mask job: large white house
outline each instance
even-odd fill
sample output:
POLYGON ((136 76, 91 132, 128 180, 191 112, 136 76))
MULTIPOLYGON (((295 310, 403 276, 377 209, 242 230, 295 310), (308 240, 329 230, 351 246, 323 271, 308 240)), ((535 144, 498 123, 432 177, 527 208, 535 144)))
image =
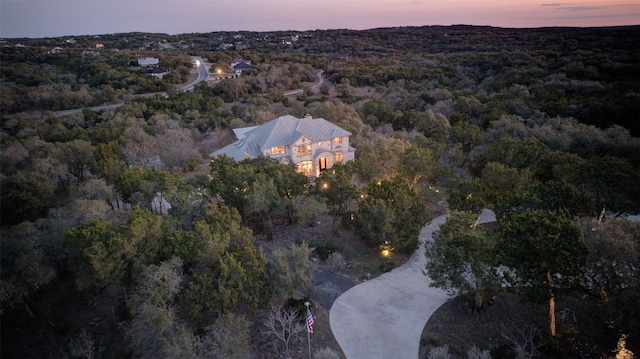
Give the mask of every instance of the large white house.
POLYGON ((313 118, 308 115, 301 119, 290 115, 286 115, 274 119, 260 126, 238 128, 233 130, 238 140, 231 144, 212 153, 210 157, 216 157, 224 154, 238 161, 248 158, 255 158, 261 155, 273 157, 283 164, 294 163, 297 173, 302 173, 309 177, 316 177, 323 171, 329 169, 337 162, 341 163, 354 160, 355 156, 355 149, 349 145, 350 132, 322 118, 313 118))

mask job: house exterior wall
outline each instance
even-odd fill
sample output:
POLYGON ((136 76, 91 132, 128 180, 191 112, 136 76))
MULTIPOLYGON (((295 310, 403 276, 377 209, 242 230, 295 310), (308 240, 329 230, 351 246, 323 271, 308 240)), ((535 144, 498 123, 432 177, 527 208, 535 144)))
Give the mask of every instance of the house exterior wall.
POLYGON ((354 160, 354 151, 349 151, 349 136, 341 137, 340 143, 336 143, 335 138, 327 139, 315 142, 311 142, 309 139, 303 138, 297 141, 294 145, 289 148, 289 152, 293 163, 297 165, 308 160, 312 163, 311 175, 317 177, 323 170, 331 168, 337 162, 346 162, 354 160), (297 152, 297 147, 303 145, 307 145, 310 144, 311 149, 310 153, 299 156, 297 152), (341 159, 337 154, 342 153, 341 159))

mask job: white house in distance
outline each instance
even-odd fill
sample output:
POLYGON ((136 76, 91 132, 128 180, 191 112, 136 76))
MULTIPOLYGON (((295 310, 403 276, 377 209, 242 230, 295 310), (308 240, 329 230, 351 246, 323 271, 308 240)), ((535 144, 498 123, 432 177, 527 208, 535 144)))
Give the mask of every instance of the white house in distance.
POLYGON ((310 177, 318 177, 321 172, 330 168, 336 163, 342 163, 354 160, 355 156, 355 149, 349 145, 350 132, 322 118, 313 118, 309 115, 299 118, 289 115, 285 115, 259 126, 239 128, 233 130, 238 140, 231 144, 212 153, 211 157, 217 157, 224 154, 238 161, 248 158, 255 158, 261 155, 268 156, 276 159, 283 164, 294 163, 297 172, 310 177))
POLYGON ((150 67, 157 66, 159 63, 159 59, 157 58, 140 58, 142 59, 138 59, 138 65, 141 67, 150 67))

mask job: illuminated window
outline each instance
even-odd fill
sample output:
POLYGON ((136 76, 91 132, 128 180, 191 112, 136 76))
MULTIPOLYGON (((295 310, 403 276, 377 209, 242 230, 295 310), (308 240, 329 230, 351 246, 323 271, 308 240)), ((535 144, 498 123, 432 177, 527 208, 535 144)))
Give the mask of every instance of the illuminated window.
POLYGON ((308 176, 312 176, 313 174, 313 165, 312 161, 303 161, 299 163, 298 163, 296 167, 296 172, 308 176))
POLYGON ((285 153, 285 146, 278 146, 274 147, 271 147, 271 155, 284 155, 285 153))
POLYGON ((344 155, 343 152, 336 152, 335 155, 337 164, 338 163, 343 163, 344 159, 344 155))
POLYGON ((335 138, 334 139, 334 145, 337 145, 342 143, 343 139, 342 137, 337 137, 335 138))
POLYGON ((303 156, 310 155, 311 153, 311 145, 309 144, 302 144, 304 145, 297 146, 296 149, 296 156, 303 156))

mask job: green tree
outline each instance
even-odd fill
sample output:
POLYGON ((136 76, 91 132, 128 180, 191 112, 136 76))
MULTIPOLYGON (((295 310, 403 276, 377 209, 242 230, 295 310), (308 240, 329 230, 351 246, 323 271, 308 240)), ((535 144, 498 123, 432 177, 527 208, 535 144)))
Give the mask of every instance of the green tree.
POLYGON ((359 156, 355 162, 357 169, 358 178, 361 183, 368 183, 372 181, 379 181, 394 178, 397 174, 401 159, 408 147, 411 146, 409 142, 403 139, 392 137, 372 137, 358 143, 358 152, 359 156))
MULTIPOLYGON (((611 219, 604 221, 599 221, 594 218, 584 218, 579 221, 581 232, 581 239, 589 251, 583 272, 582 290, 590 295, 580 303, 584 305, 584 317, 590 319, 576 325, 582 332, 581 338, 590 346, 598 345, 600 350, 595 353, 610 350, 623 334, 640 333, 640 311, 636 305, 640 299, 640 273, 637 269, 640 265, 640 224, 622 219, 611 219)), ((637 347, 638 337, 629 336, 627 348, 637 347)))
POLYGON ((232 158, 222 155, 212 160, 210 172, 211 178, 208 188, 211 196, 220 198, 226 204, 237 209, 244 216, 247 204, 246 191, 248 191, 250 183, 253 181, 254 169, 244 162, 238 163, 232 158))
POLYGON ((40 217, 44 217, 48 210, 54 206, 54 189, 50 184, 47 178, 35 173, 27 173, 20 171, 14 175, 9 177, 3 177, 0 181, 0 197, 2 205, 2 211, 0 212, 2 224, 16 224, 25 221, 32 221, 40 217))
POLYGON ((172 205, 168 212, 172 217, 179 221, 182 229, 189 230, 192 228, 192 223, 198 219, 203 213, 203 209, 209 198, 206 188, 208 181, 206 174, 194 176, 194 181, 182 179, 178 179, 175 183, 175 190, 171 192, 167 195, 167 201, 172 205))
POLYGON ((187 333, 187 329, 180 323, 175 305, 175 300, 180 290, 180 285, 183 279, 182 267, 183 263, 178 257, 156 265, 150 265, 142 272, 135 289, 127 302, 127 306, 131 314, 132 318, 126 327, 125 334, 130 347, 135 355, 147 357, 165 358, 174 357, 169 354, 179 352, 182 357, 196 357, 186 354, 195 352, 195 339, 187 333), (187 340, 183 340, 186 334, 187 340))
POLYGON ((52 246, 50 242, 53 234, 44 232, 31 222, 22 222, 3 231, 0 243, 0 255, 2 267, 0 287, 0 302, 3 314, 16 307, 23 306, 29 313, 33 317, 29 304, 31 296, 48 286, 58 275, 56 267, 58 262, 55 258, 62 249, 52 246))
POLYGON ((589 250, 587 262, 588 269, 584 271, 584 275, 588 278, 588 282, 593 286, 590 290, 599 294, 603 300, 617 296, 628 289, 633 290, 640 290, 640 272, 635 270, 640 264, 640 224, 622 219, 599 221, 593 218, 584 218, 579 221, 583 241, 589 250))
POLYGON ((355 231, 362 236, 368 245, 374 247, 380 246, 387 241, 395 247, 398 247, 395 224, 395 214, 392 208, 386 200, 378 198, 371 198, 367 197, 359 202, 358 209, 354 215, 355 231))
POLYGON ((372 100, 365 103, 360 110, 364 114, 365 118, 365 122, 373 127, 376 127, 380 125, 393 123, 396 116, 396 111, 390 106, 378 100, 372 100))
POLYGON ((568 183, 553 180, 545 182, 534 181, 522 189, 500 199, 496 203, 494 208, 497 218, 503 218, 514 212, 526 209, 539 210, 566 210, 570 215, 592 217, 595 213, 594 203, 588 194, 583 190, 568 183))
POLYGON ((96 218, 87 221, 79 226, 67 231, 64 236, 66 249, 70 252, 69 264, 76 278, 76 288, 80 291, 92 289, 101 289, 113 285, 120 284, 126 272, 126 264, 120 249, 117 245, 115 239, 117 235, 116 230, 111 223, 102 218, 96 218))
POLYGON ((172 231, 172 223, 169 219, 165 220, 163 216, 154 214, 148 210, 144 210, 138 207, 133 207, 130 213, 126 223, 119 228, 119 236, 116 237, 118 246, 123 252, 123 254, 129 268, 138 270, 150 264, 158 262, 162 251, 161 247, 165 236, 172 231))
POLYGON ((157 171, 140 167, 134 167, 129 169, 124 170, 121 174, 115 181, 115 187, 122 197, 124 202, 132 205, 136 205, 144 209, 150 210, 160 214, 165 213, 166 209, 163 205, 164 198, 170 198, 176 188, 177 176, 167 172, 161 171, 157 171))
POLYGON ((626 158, 606 157, 595 157, 570 163, 565 163, 563 167, 557 165, 556 170, 560 177, 577 186, 582 186, 590 195, 599 211, 603 214, 608 212, 616 216, 626 213, 634 214, 640 212, 640 196, 636 189, 640 179, 640 173, 626 158))
POLYGON ((295 209, 293 200, 304 193, 309 182, 305 175, 295 172, 293 165, 283 165, 271 160, 266 164, 260 163, 266 160, 266 158, 257 158, 251 161, 252 165, 255 166, 258 173, 263 173, 269 178, 273 180, 277 192, 286 211, 288 217, 289 223, 293 223, 294 219, 295 209))
POLYGON ((114 181, 115 187, 119 193, 125 203, 134 204, 134 194, 138 192, 140 184, 144 178, 144 174, 145 170, 140 167, 135 167, 128 169, 124 170, 114 181))
POLYGON ((329 95, 330 88, 328 84, 327 83, 323 83, 320 87, 320 92, 321 94, 326 96, 329 95))
POLYGON ((259 173, 254 178, 254 180, 251 184, 247 193, 247 199, 248 203, 247 210, 250 213, 257 213, 262 216, 266 216, 267 222, 267 234, 269 239, 273 238, 274 231, 272 214, 281 211, 285 208, 287 203, 279 195, 272 178, 268 178, 265 174, 259 173))
POLYGON ((471 150, 485 141, 486 133, 482 131, 480 127, 466 121, 461 121, 451 126, 450 133, 450 141, 453 143, 460 144, 464 153, 468 154, 471 150))
POLYGON ((359 192, 357 187, 351 181, 351 172, 353 167, 350 163, 345 164, 337 163, 333 166, 331 171, 325 171, 317 178, 313 193, 318 198, 328 207, 330 213, 335 217, 332 225, 332 230, 335 229, 335 223, 337 218, 345 219, 354 204, 354 200, 358 197, 359 192))
POLYGON ((406 181, 411 189, 415 187, 419 182, 423 182, 427 184, 432 184, 436 179, 437 170, 439 166, 433 153, 430 149, 425 148, 413 145, 407 149, 401 159, 397 174, 406 181))
POLYGON ((499 288, 496 261, 495 239, 483 229, 477 226, 478 215, 468 212, 452 211, 447 219, 433 235, 433 241, 425 243, 425 254, 427 258, 426 270, 433 282, 429 285, 447 290, 451 294, 462 296, 471 295, 475 297, 475 308, 480 308, 484 306, 485 298, 493 293, 499 288))
POLYGON ((189 262, 194 262, 194 278, 189 284, 184 295, 183 302, 193 317, 198 318, 207 313, 228 312, 237 308, 243 308, 250 311, 256 310, 266 304, 271 294, 269 287, 271 283, 267 270, 267 262, 261 250, 255 246, 252 232, 241 224, 241 217, 236 209, 223 205, 207 205, 204 209, 204 217, 194 224, 193 235, 185 236, 188 252, 197 253, 197 258, 189 258, 189 262), (194 250, 189 249, 192 244, 194 250))
POLYGON ((302 290, 307 291, 311 289, 314 280, 313 273, 317 266, 311 259, 313 248, 310 248, 306 242, 303 242, 299 245, 291 243, 287 249, 276 249, 273 253, 273 267, 275 272, 276 288, 278 294, 292 295, 295 290, 302 290))
POLYGON ((480 179, 473 178, 468 181, 457 181, 452 183, 449 188, 449 197, 448 201, 449 207, 453 210, 470 212, 475 213, 480 213, 483 209, 487 207, 488 203, 485 199, 484 193, 485 189, 484 184, 480 179))
POLYGON ((358 113, 353 106, 340 102, 334 102, 327 101, 323 102, 315 102, 307 106, 306 110, 316 118, 323 118, 341 127, 350 132, 353 137, 358 137, 367 133, 370 129, 368 125, 364 124, 358 113))
POLYGON ((211 195, 219 198, 227 205, 237 208, 244 217, 249 213, 263 213, 269 216, 284 213, 292 223, 294 211, 292 199, 303 193, 307 181, 305 176, 295 172, 292 166, 281 165, 271 158, 262 156, 237 162, 224 154, 211 161, 211 180, 208 188, 211 195))
POLYGON ((361 235, 370 246, 379 246, 387 242, 399 250, 410 253, 417 248, 419 231, 427 220, 426 206, 423 200, 403 182, 397 179, 371 183, 366 186, 358 204, 358 209, 354 215, 355 232, 361 235))
POLYGON ((412 109, 405 112, 400 116, 393 118, 392 126, 395 131, 411 131, 415 128, 417 123, 427 122, 426 121, 424 113, 417 111, 412 109))
POLYGON ((556 336, 556 293, 558 289, 570 286, 579 277, 586 258, 587 248, 580 240, 580 232, 572 216, 565 210, 553 211, 524 209, 524 211, 512 213, 499 222, 502 233, 502 239, 499 244, 506 265, 515 270, 514 278, 509 278, 525 298, 536 299, 547 298, 549 307, 549 329, 552 336, 556 336))
POLYGON ((74 270, 76 277, 76 285, 79 290, 99 289, 122 284, 126 290, 133 279, 143 268, 160 260, 163 252, 161 246, 169 230, 170 221, 165 221, 163 217, 141 209, 135 206, 129 214, 126 223, 117 228, 105 219, 99 218, 91 219, 65 233, 65 244, 70 254, 70 265, 74 270))
POLYGON ((94 154, 95 148, 90 142, 78 139, 76 139, 71 141, 63 143, 59 143, 58 146, 60 150, 58 153, 60 162, 67 164, 67 169, 76 179, 76 185, 78 185, 85 180, 88 170, 94 166, 94 154))
POLYGON ((478 175, 482 172, 485 166, 491 163, 498 163, 521 171, 527 169, 535 175, 539 173, 549 154, 549 150, 543 143, 532 140, 521 140, 510 137, 504 137, 490 145, 484 150, 482 154, 475 159, 472 166, 472 172, 478 175))
POLYGON ((532 179, 532 173, 527 169, 520 170, 498 162, 492 162, 484 166, 480 178, 483 184, 484 189, 483 194, 486 200, 490 203, 495 203, 501 198, 513 195, 527 186, 532 179))
POLYGON ((242 308, 246 310, 253 311, 265 305, 270 297, 269 282, 265 258, 261 251, 253 247, 252 243, 247 246, 223 253, 219 259, 203 271, 194 275, 193 279, 189 284, 183 297, 183 304, 189 308, 192 317, 199 318, 208 313, 225 313, 242 308))

